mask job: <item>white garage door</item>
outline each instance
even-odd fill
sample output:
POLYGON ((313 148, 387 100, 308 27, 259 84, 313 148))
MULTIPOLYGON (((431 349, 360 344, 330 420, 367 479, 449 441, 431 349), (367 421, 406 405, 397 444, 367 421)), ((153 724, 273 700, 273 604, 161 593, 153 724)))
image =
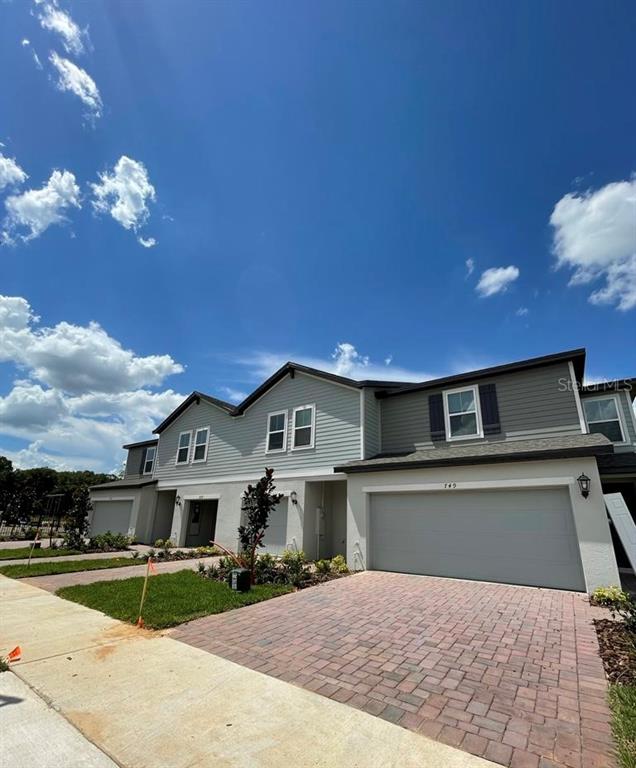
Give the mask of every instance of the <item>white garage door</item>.
POLYGON ((370 531, 370 562, 372 569, 578 590, 585 588, 568 492, 564 489, 540 490, 376 494, 371 496, 370 531))
POLYGON ((93 501, 94 512, 89 534, 91 536, 110 531, 114 533, 122 533, 127 535, 129 528, 133 501, 93 501))
POLYGON ((283 499, 272 511, 269 518, 269 525, 265 532, 265 535, 263 540, 264 550, 272 554, 281 554, 287 547, 288 499, 283 499))

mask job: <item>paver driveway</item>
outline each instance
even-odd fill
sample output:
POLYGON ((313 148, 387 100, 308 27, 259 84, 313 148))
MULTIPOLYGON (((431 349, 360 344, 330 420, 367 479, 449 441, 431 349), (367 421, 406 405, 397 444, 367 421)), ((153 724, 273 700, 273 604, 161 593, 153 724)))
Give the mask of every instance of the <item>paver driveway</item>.
POLYGON ((171 631, 174 638, 371 713, 467 751, 516 768, 548 768, 554 766, 607 768, 612 765, 609 714, 605 701, 606 684, 591 618, 601 613, 589 606, 586 596, 579 593, 389 573, 367 572, 236 611, 196 620, 171 631))

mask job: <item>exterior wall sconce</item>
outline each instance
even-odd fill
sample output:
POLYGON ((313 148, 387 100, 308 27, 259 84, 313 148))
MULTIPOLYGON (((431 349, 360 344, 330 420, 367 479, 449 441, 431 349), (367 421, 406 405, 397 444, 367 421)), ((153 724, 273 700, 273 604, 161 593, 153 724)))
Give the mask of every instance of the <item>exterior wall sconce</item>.
POLYGON ((175 499, 175 504, 180 507, 182 502, 181 498, 178 494, 175 499))
POLYGON ((586 499, 590 495, 591 479, 583 473, 577 478, 577 482, 579 486, 582 497, 586 499))
POLYGON ((298 504, 297 493, 296 491, 292 491, 290 494, 290 499, 293 505, 297 505, 298 504))

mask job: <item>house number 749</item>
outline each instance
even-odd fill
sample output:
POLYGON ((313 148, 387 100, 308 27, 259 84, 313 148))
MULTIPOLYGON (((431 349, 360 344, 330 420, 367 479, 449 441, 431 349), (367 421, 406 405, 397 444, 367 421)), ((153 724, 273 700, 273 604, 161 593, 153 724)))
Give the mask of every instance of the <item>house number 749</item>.
POLYGON ((450 483, 444 483, 444 488, 447 489, 455 489, 457 486, 458 485, 454 482, 450 483))

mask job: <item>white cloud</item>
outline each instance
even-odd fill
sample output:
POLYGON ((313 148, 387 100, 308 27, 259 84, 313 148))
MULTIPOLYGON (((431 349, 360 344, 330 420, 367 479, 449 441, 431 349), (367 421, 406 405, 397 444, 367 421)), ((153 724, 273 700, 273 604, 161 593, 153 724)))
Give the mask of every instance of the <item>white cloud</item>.
POLYGON ((55 170, 41 189, 31 189, 21 194, 10 196, 4 201, 7 215, 4 225, 3 239, 5 243, 14 241, 15 236, 25 241, 38 237, 51 225, 65 223, 67 219, 64 213, 71 207, 80 208, 80 189, 72 172, 55 170))
POLYGON ((23 38, 21 42, 21 44, 24 48, 25 47, 30 45, 30 40, 27 38, 23 38))
POLYGON ((166 355, 139 356, 123 347, 96 323, 80 326, 66 322, 50 327, 37 328, 38 320, 25 298, 0 296, 0 361, 12 363, 23 373, 6 396, 0 398, 0 453, 9 457, 19 466, 53 466, 57 468, 86 468, 109 472, 120 465, 122 443, 148 437, 156 425, 185 398, 174 390, 152 391, 168 376, 182 371, 183 367, 166 355), (1 435, 26 440, 28 447, 19 451, 3 448, 1 435))
POLYGON ((149 179, 148 173, 143 163, 122 155, 114 167, 113 173, 103 173, 99 175, 100 183, 91 185, 94 197, 93 206, 98 213, 108 213, 127 230, 131 229, 135 231, 145 223, 150 215, 147 203, 155 200, 155 190, 149 179))
POLYGON ((0 325, 0 360, 10 361, 29 372, 30 377, 48 386, 75 394, 94 392, 112 393, 161 384, 166 377, 183 371, 183 367, 167 355, 137 356, 114 339, 95 321, 83 327, 63 321, 52 327, 35 328, 37 321, 27 301, 19 297, 0 297, 0 319, 5 316, 12 320, 8 325, 0 325))
POLYGON ((232 356, 232 361, 244 367, 248 372, 251 380, 260 382, 268 377, 289 360, 307 366, 358 380, 371 379, 376 380, 414 382, 435 378, 440 374, 406 368, 384 361, 375 364, 369 357, 358 352, 354 345, 347 342, 340 342, 330 357, 323 358, 289 353, 279 353, 264 351, 258 351, 245 355, 232 356))
POLYGON ((499 293, 505 292, 510 284, 519 278, 520 272, 516 266, 512 265, 506 267, 500 267, 487 269, 482 274, 476 288, 477 293, 482 297, 489 297, 499 293))
POLYGON ((143 247, 148 249, 154 247, 157 243, 156 239, 152 237, 146 238, 139 236, 138 241, 143 247))
POLYGON ((516 315, 520 317, 523 317, 528 315, 529 313, 529 309, 525 307, 519 307, 516 311, 516 315))
POLYGON ((233 388, 231 387, 223 386, 219 388, 223 396, 223 398, 232 403, 240 403, 247 397, 248 393, 244 391, 233 388))
POLYGON ((27 175, 20 166, 16 163, 15 159, 4 156, 2 152, 0 152, 0 191, 11 185, 17 185, 22 183, 28 178, 27 175))
POLYGON ((60 10, 55 2, 47 2, 39 4, 40 9, 38 16, 40 23, 43 28, 60 36, 63 46, 67 53, 77 56, 82 54, 85 51, 83 38, 86 36, 86 32, 82 30, 67 12, 60 10))
POLYGON ((568 193, 558 201, 551 215, 550 222, 554 230, 553 251, 557 260, 557 267, 570 267, 573 271, 569 285, 587 284, 604 279, 606 284, 592 293, 589 298, 592 304, 613 304, 620 310, 626 311, 636 307, 636 174, 630 180, 610 183, 598 190, 579 193, 568 193))
POLYGON ((473 258, 468 258, 465 262, 465 264, 467 272, 467 277, 468 277, 473 274, 475 267, 475 263, 473 258))
POLYGON ((98 88, 95 82, 86 71, 69 60, 61 57, 55 52, 51 52, 49 60, 58 72, 58 79, 56 85, 59 90, 73 93, 85 104, 88 110, 88 117, 97 118, 101 116, 103 107, 101 96, 98 88))

